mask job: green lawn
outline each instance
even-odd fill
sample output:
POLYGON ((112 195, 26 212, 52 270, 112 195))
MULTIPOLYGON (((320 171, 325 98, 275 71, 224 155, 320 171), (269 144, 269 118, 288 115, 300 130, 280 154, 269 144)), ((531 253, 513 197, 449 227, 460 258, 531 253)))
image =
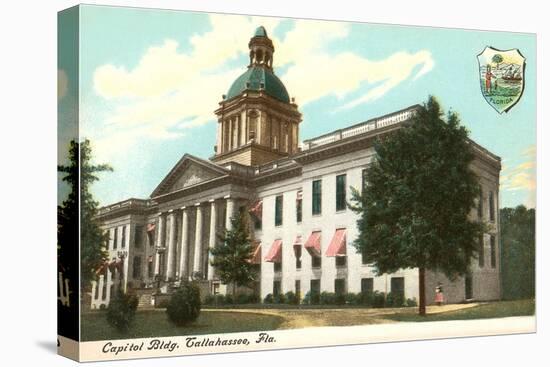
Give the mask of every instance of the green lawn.
POLYGON ((391 320, 398 321, 439 321, 496 318, 516 316, 527 316, 534 315, 535 309, 535 300, 518 300, 516 301, 503 301, 484 304, 470 308, 460 310, 428 315, 423 317, 412 311, 403 312, 386 315, 384 317, 391 320))
POLYGON ((250 313, 218 312, 209 312, 203 310, 195 323, 185 327, 178 327, 170 323, 165 312, 161 311, 138 311, 129 332, 123 334, 110 327, 106 321, 106 314, 102 311, 84 314, 81 321, 82 333, 82 341, 135 338, 177 336, 218 333, 256 331, 277 329, 284 319, 278 316, 250 313))

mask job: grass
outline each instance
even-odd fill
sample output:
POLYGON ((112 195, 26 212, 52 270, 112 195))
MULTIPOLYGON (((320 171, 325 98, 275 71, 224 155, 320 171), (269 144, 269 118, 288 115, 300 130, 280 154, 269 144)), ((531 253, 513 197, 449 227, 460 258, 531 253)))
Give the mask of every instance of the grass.
POLYGON ((109 340, 117 339, 136 338, 178 336, 219 333, 271 330, 277 329, 284 319, 278 316, 252 313, 218 312, 210 312, 203 310, 198 318, 193 324, 183 327, 177 327, 169 321, 165 312, 151 310, 149 311, 138 311, 128 333, 121 333, 110 327, 106 321, 106 314, 102 311, 93 312, 82 315, 81 325, 83 341, 109 340))
POLYGON ((535 300, 518 300, 516 301, 505 301, 488 303, 465 309, 435 314, 431 314, 424 316, 420 316, 413 311, 409 311, 391 314, 382 316, 385 318, 396 321, 417 321, 421 322, 426 321, 468 320, 475 319, 498 318, 516 316, 529 316, 534 315, 535 309, 535 300))

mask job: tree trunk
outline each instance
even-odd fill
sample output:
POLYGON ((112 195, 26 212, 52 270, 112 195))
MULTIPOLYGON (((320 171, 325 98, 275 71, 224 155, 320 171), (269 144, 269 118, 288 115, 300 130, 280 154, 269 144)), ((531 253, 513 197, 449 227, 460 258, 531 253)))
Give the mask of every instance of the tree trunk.
POLYGON ((419 315, 424 316, 426 315, 425 284, 425 268, 420 266, 419 271, 419 315))

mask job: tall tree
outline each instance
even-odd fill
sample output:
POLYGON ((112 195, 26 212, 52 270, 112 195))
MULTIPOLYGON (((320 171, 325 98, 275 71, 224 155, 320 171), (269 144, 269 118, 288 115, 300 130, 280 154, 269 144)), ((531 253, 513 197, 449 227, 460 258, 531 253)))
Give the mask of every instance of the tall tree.
POLYGON ((58 172, 64 173, 63 181, 67 182, 70 186, 71 190, 67 198, 58 208, 58 216, 59 220, 58 229, 60 258, 64 259, 64 253, 70 253, 78 250, 78 231, 80 227, 80 236, 81 286, 83 290, 87 289, 96 276, 95 270, 102 265, 107 255, 104 248, 107 238, 94 219, 97 213, 98 205, 90 191, 91 184, 99 179, 96 174, 112 170, 111 166, 104 164, 96 165, 92 164, 92 150, 90 141, 86 139, 82 142, 71 141, 69 152, 69 165, 58 165, 58 172))
POLYGON ((254 265, 250 262, 253 249, 249 233, 247 221, 245 219, 245 213, 241 212, 231 219, 231 228, 219 236, 221 244, 209 250, 213 256, 211 264, 217 271, 219 277, 223 284, 232 284, 232 291, 234 302, 235 300, 237 286, 248 286, 257 278, 257 273, 254 265))
POLYGON ((501 233, 502 269, 503 298, 508 299, 518 299, 533 298, 535 294, 535 209, 527 209, 524 205, 520 205, 515 208, 503 208, 500 212, 500 229, 501 233))
POLYGON ((471 260, 477 253, 477 241, 484 228, 483 224, 469 219, 469 214, 480 191, 478 179, 470 167, 474 157, 468 142, 468 131, 462 126, 456 113, 449 112, 445 120, 438 101, 430 96, 429 100, 421 107, 411 121, 396 131, 388 134, 375 143, 375 158, 367 170, 365 188, 361 194, 354 189, 350 207, 360 215, 357 223, 359 235, 353 245, 371 260, 378 274, 394 272, 402 268, 419 268, 419 314, 425 315, 425 270, 440 271, 452 279, 467 272, 471 260))

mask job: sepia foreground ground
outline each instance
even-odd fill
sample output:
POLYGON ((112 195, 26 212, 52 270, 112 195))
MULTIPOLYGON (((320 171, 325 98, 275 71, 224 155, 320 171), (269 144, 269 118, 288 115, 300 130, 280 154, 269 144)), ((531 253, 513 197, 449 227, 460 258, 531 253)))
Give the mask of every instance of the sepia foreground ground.
POLYGON ((135 338, 194 335, 252 331, 307 328, 314 327, 390 324, 401 322, 415 322, 484 319, 518 316, 531 316, 535 312, 535 300, 521 300, 484 303, 455 304, 427 307, 427 315, 423 317, 417 315, 417 307, 401 308, 318 308, 314 309, 300 308, 266 308, 203 309, 197 321, 187 327, 177 327, 169 322, 164 309, 138 311, 132 326, 127 334, 118 333, 107 324, 104 311, 98 311, 82 314, 82 341, 135 338))

